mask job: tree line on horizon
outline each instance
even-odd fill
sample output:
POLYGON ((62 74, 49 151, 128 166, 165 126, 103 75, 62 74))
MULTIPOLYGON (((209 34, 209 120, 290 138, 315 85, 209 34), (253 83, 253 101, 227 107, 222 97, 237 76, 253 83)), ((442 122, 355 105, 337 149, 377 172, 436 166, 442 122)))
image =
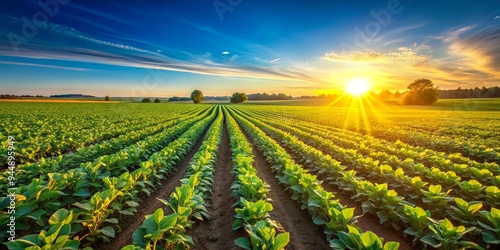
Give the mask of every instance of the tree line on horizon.
MULTIPOLYGON (((495 86, 493 87, 486 87, 478 88, 480 87, 470 88, 461 88, 444 90, 438 89, 439 99, 446 99, 469 98, 500 98, 500 87, 495 86)), ((402 93, 398 91, 393 93, 388 90, 384 90, 378 93, 370 93, 380 99, 399 99, 403 96, 404 92, 402 93)))
MULTIPOLYGON (((496 86, 492 87, 486 87, 478 88, 480 87, 470 88, 461 88, 445 90, 437 89, 438 94, 440 99, 445 99, 468 98, 500 98, 500 87, 496 86)), ((383 90, 377 93, 372 91, 368 93, 370 95, 378 99, 401 99, 405 92, 396 91, 392 92, 388 90, 383 90)), ((335 99, 341 96, 340 94, 322 94, 317 96, 305 95, 295 98, 300 99, 335 99)))
POLYGON ((477 87, 468 89, 468 88, 463 89, 460 87, 456 89, 452 90, 439 90, 440 99, 441 98, 499 98, 500 96, 500 87, 496 86, 492 87, 483 87, 481 88, 477 87))
MULTIPOLYGON (((445 90, 437 89, 438 97, 442 99, 465 98, 500 98, 500 87, 496 86, 490 87, 461 88, 445 90)), ((248 100, 281 100, 304 99, 335 99, 341 96, 340 94, 303 95, 298 97, 294 97, 283 93, 274 94, 276 93, 269 94, 265 93, 254 93, 252 94, 246 94, 248 100)), ((373 92, 367 93, 370 95, 378 99, 401 99, 405 92, 396 91, 392 92, 388 90, 383 90, 377 93, 373 92)), ((22 95, 0 94, 0 99, 21 99, 27 97, 47 97, 42 95, 22 95)), ((228 96, 207 96, 202 100, 218 100, 222 101, 232 99, 228 96)), ((175 96, 168 99, 168 101, 186 101, 193 100, 189 97, 181 97, 175 96)), ((111 100, 107 95, 106 101, 111 100)))
MULTIPOLYGON (((458 95, 462 98, 474 97, 478 98, 493 97, 497 97, 498 87, 492 87, 488 88, 484 87, 481 89, 477 88, 463 91, 460 87, 456 90, 450 90, 440 91, 438 87, 434 85, 430 79, 421 78, 415 80, 408 85, 406 91, 402 93, 397 90, 394 94, 388 90, 384 90, 378 93, 372 92, 368 93, 369 96, 381 99, 399 99, 399 102, 404 105, 432 105, 443 95, 447 96, 447 98, 454 98, 454 94, 458 95), (466 93, 463 95, 459 95, 462 93, 466 93)), ((250 100, 276 100, 299 99, 336 99, 341 96, 337 94, 331 94, 327 95, 323 94, 318 96, 302 96, 297 98, 281 93, 277 95, 274 93, 271 95, 264 93, 250 94, 235 92, 230 99, 230 102, 235 103, 241 103, 250 100)), ((190 99, 195 103, 201 103, 205 98, 200 90, 194 90, 191 94, 190 99)))
POLYGON ((248 100, 291 100, 295 98, 290 95, 289 95, 282 93, 275 94, 275 93, 270 94, 264 93, 256 93, 252 94, 247 94, 248 100))

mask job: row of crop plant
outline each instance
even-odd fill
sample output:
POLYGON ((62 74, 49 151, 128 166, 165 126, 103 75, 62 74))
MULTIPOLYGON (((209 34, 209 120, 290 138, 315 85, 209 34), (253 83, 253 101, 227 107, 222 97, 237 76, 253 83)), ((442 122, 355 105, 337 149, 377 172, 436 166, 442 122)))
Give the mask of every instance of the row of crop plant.
POLYGON ((236 240, 235 244, 245 249, 282 249, 290 242, 290 234, 287 232, 276 234, 277 223, 271 219, 269 214, 273 209, 272 202, 268 197, 270 191, 269 185, 259 178, 256 170, 253 166, 254 161, 252 151, 252 147, 234 119, 225 108, 224 110, 227 127, 229 132, 234 169, 235 179, 231 187, 232 191, 232 195, 236 198, 235 208, 236 218, 232 227, 235 231, 243 226, 251 240, 241 237, 236 240))
POLYGON ((383 245, 383 240, 371 231, 364 232, 356 225, 358 216, 354 216, 354 208, 348 208, 339 203, 334 194, 325 190, 316 176, 311 174, 301 166, 295 163, 291 156, 274 140, 256 126, 251 118, 246 118, 235 112, 235 109, 230 109, 230 113, 238 122, 250 135, 263 154, 276 172, 278 178, 292 193, 292 198, 300 203, 301 207, 309 212, 314 223, 323 227, 328 241, 330 242, 330 246, 335 249, 399 249, 399 242, 388 242, 383 245))
MULTIPOLYGON (((95 172, 87 172, 88 168, 72 170, 69 174, 49 174, 50 179, 48 183, 41 179, 36 179, 19 194, 16 204, 16 223, 26 226, 25 232, 39 232, 39 234, 29 235, 5 244, 11 249, 23 249, 29 246, 36 246, 48 248, 57 243, 58 237, 75 240, 88 247, 99 240, 106 242, 114 237, 116 228, 123 215, 133 215, 136 210, 141 193, 148 194, 153 187, 170 172, 174 169, 176 165, 190 150, 206 128, 210 125, 215 117, 215 109, 211 114, 202 119, 195 119, 195 124, 186 123, 176 129, 183 131, 184 127, 190 128, 178 138, 170 143, 160 151, 154 153, 147 159, 128 166, 120 172, 114 171, 117 175, 112 174, 103 165, 96 164, 95 172), (72 229, 69 233, 65 231, 54 232, 49 239, 45 230, 50 230, 52 223, 47 216, 58 212, 63 207, 69 207, 69 212, 73 214, 73 219, 70 224, 72 229), (92 189, 101 191, 93 193, 79 190, 92 189), (45 239, 37 242, 36 238, 45 239), (85 194, 80 197, 78 192, 85 194)), ((2 221, 9 218, 3 212, 0 218, 2 221)), ((8 198, 2 198, 0 204, 4 205, 8 198)), ((171 130, 175 134, 178 130, 171 130)))
MULTIPOLYGON (((489 211, 478 211, 481 206, 476 202, 468 203, 462 200, 456 199, 456 206, 452 209, 454 214, 465 216, 469 214, 483 215, 484 220, 480 223, 476 221, 475 225, 480 224, 484 230, 472 227, 467 230, 463 226, 453 227, 446 218, 440 221, 430 218, 430 212, 427 212, 428 216, 424 219, 427 224, 416 234, 409 221, 405 216, 411 216, 404 213, 406 207, 416 209, 413 204, 404 201, 404 197, 397 196, 396 192, 388 188, 388 184, 374 184, 357 176, 355 171, 345 171, 345 167, 330 157, 300 141, 292 135, 275 128, 276 122, 271 126, 252 118, 253 122, 276 138, 297 155, 301 161, 312 167, 318 172, 323 175, 341 190, 351 194, 353 198, 362 203, 363 211, 374 213, 380 218, 382 224, 389 224, 399 228, 400 223, 406 224, 405 233, 413 235, 416 241, 420 240, 425 244, 437 247, 452 247, 466 246, 479 248, 479 246, 469 241, 460 239, 467 234, 483 234, 483 244, 498 244, 491 238, 499 233, 496 228, 496 218, 490 214, 495 214, 494 208, 489 211), (431 230, 437 227, 443 230, 431 230), (442 234, 449 234, 446 238, 442 234), (393 213, 397 210, 401 213, 393 213)), ((428 191, 422 192, 428 194, 424 199, 431 203, 435 203, 446 194, 442 192, 440 186, 430 186, 428 191)), ((423 182, 413 179, 415 186, 423 187, 423 182)), ((375 168, 371 172, 377 172, 375 168)))
POLYGON ((217 157, 217 151, 220 144, 223 125, 223 114, 220 106, 217 109, 217 117, 209 129, 198 152, 194 155, 190 162, 185 178, 181 180, 181 185, 174 190, 167 200, 161 200, 169 210, 166 216, 162 208, 158 208, 152 215, 147 215, 142 225, 134 231, 133 238, 133 245, 129 245, 122 248, 123 250, 144 249, 184 249, 194 245, 192 238, 185 232, 195 223, 194 219, 202 220, 205 219, 210 219, 207 208, 210 197, 214 173, 214 167, 217 157))
MULTIPOLYGON (((26 185, 34 178, 50 173, 65 172, 83 163, 94 161, 97 157, 104 157, 107 155, 113 155, 117 157, 121 153, 116 151, 122 150, 123 154, 127 154, 127 151, 137 151, 134 149, 140 146, 147 146, 157 141, 168 142, 168 137, 174 129, 175 132, 175 126, 184 121, 188 121, 204 114, 208 111, 206 110, 196 114, 185 116, 178 116, 175 120, 169 121, 159 125, 146 127, 140 130, 131 130, 125 135, 120 135, 119 137, 99 143, 80 148, 74 152, 67 154, 61 155, 56 158, 41 158, 37 163, 29 163, 16 166, 15 186, 26 185), (142 145, 141 142, 146 142, 149 144, 142 145)), ((7 171, 0 174, 0 190, 4 192, 9 185, 7 181, 9 174, 7 171)))

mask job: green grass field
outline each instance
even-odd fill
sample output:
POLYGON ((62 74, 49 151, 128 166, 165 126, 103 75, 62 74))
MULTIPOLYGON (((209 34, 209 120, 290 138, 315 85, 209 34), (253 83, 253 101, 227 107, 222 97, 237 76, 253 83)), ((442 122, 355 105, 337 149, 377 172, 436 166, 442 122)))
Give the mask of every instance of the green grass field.
POLYGON ((143 249, 158 243, 172 247, 223 246, 210 238, 224 239, 224 247, 247 246, 251 240, 299 249, 315 243, 321 248, 341 249, 362 236, 373 244, 386 244, 387 249, 423 249, 426 244, 441 249, 458 249, 465 246, 494 250, 500 241, 500 128, 500 99, 440 100, 433 106, 402 106, 390 101, 377 103, 352 99, 334 103, 323 100, 253 101, 242 104, 139 103, 5 102, 0 102, 0 168, 0 187, 2 194, 15 193, 17 199, 10 208, 10 197, 4 194, 0 201, 0 235, 3 243, 11 237, 9 222, 15 221, 15 236, 25 240, 6 243, 10 249, 24 249, 31 244, 48 246, 52 244, 71 249, 90 247, 97 249, 143 249), (155 240, 145 236, 163 225, 162 236, 155 240), (171 221, 168 228, 159 222, 162 218, 171 221), (254 235, 267 231, 258 240, 254 235), (45 234, 47 230, 55 234, 50 238, 45 234), (301 223, 288 219, 297 217, 301 223), (16 211, 12 220, 10 210, 16 211), (164 205, 157 198, 168 201, 164 205))

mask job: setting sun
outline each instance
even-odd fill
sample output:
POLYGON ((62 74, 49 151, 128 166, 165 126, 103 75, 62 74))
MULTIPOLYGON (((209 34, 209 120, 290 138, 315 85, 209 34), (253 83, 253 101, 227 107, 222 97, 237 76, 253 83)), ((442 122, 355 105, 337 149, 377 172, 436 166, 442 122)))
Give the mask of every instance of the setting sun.
POLYGON ((352 95, 357 96, 361 95, 365 93, 370 90, 370 84, 368 80, 364 78, 357 78, 353 79, 346 84, 346 92, 352 95))

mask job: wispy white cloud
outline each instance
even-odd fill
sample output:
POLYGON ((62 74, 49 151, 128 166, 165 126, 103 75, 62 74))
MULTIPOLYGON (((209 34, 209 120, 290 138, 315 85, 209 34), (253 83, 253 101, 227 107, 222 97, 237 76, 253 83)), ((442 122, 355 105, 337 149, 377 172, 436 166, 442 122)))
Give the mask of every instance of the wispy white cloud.
POLYGON ((376 36, 372 39, 369 41, 379 44, 384 42, 382 41, 387 41, 402 40, 406 40, 406 38, 403 38, 408 32, 422 27, 428 24, 426 23, 421 23, 417 24, 406 26, 401 27, 389 30, 390 31, 385 32, 378 36, 376 36))
POLYGON ((469 35, 463 36, 456 36, 453 40, 449 40, 449 54, 457 58, 462 59, 462 65, 478 71, 485 72, 495 75, 500 75, 500 42, 500 27, 492 27, 490 28, 484 29, 469 35))
POLYGON ((72 3, 74 4, 65 5, 65 7, 70 7, 83 11, 100 18, 104 18, 115 22, 122 23, 126 25, 132 25, 132 21, 117 17, 108 12, 100 11, 98 10, 85 7, 78 4, 72 3))
POLYGON ((429 59, 431 57, 428 55, 419 55, 414 51, 410 48, 405 47, 401 47, 396 51, 387 53, 369 52, 354 51, 352 52, 343 52, 339 53, 333 52, 325 54, 323 58, 327 60, 339 62, 356 63, 364 63, 387 64, 393 64, 405 66, 415 65, 429 59))
POLYGON ((238 58, 242 57, 239 55, 234 55, 230 58, 230 62, 232 62, 238 58))
POLYGON ((388 41, 382 44, 381 46, 385 46, 396 43, 400 43, 406 41, 406 39, 405 39, 397 38, 399 39, 394 39, 390 41, 388 41))
MULTIPOLYGON (((100 42, 90 39, 84 39, 85 41, 94 43, 100 45, 99 47, 80 45, 76 47, 69 44, 56 46, 50 46, 50 44, 41 44, 42 41, 32 41, 22 49, 19 53, 15 53, 8 45, 0 43, 0 55, 22 58, 58 60, 101 64, 150 69, 174 71, 208 75, 246 77, 253 78, 283 80, 304 81, 321 83, 323 81, 317 72, 311 73, 306 70, 302 70, 291 67, 270 68, 265 66, 251 66, 239 64, 234 64, 235 60, 241 56, 239 55, 232 56, 232 63, 218 63, 211 60, 209 54, 196 55, 188 53, 182 53, 183 58, 174 58, 159 53, 133 49, 127 45, 122 46, 109 42, 104 41, 100 42), (108 48, 116 48, 111 50, 108 48)), ((63 35, 69 36, 69 32, 64 32, 63 35)))
POLYGON ((88 41, 103 45, 110 46, 122 49, 140 52, 152 52, 147 50, 138 48, 132 46, 115 43, 98 39, 92 38, 84 35, 80 35, 74 34, 78 37, 83 40, 88 40, 88 41))
POLYGON ((413 46, 413 50, 417 53, 421 51, 430 51, 432 50, 432 46, 431 46, 427 44, 422 44, 414 43, 413 46))
POLYGON ((87 71, 90 69, 78 67, 61 66, 53 65, 42 64, 32 63, 17 62, 9 61, 0 61, 0 64, 13 65, 29 66, 36 67, 41 67, 55 69, 69 70, 76 71, 87 71))
POLYGON ((464 34, 470 31, 478 25, 468 25, 470 26, 465 26, 457 28, 450 29, 443 32, 440 36, 434 37, 433 38, 441 40, 444 42, 448 43, 453 42, 457 40, 464 34))
MULTIPOLYGON (((60 36, 67 37, 76 38, 84 41, 88 41, 97 44, 113 47, 121 49, 134 51, 141 52, 148 52, 153 53, 152 51, 118 43, 106 41, 100 39, 94 38, 86 34, 71 27, 65 25, 48 22, 41 22, 42 24, 40 29, 45 31, 54 33, 60 36)), ((22 20, 16 17, 8 16, 9 22, 17 23, 17 25, 22 26, 22 20)), ((32 43, 36 41, 36 37, 31 40, 32 43)))
POLYGON ((223 55, 226 55, 231 54, 227 51, 222 52, 223 55))
POLYGON ((278 58, 271 60, 270 63, 275 63, 281 60, 281 58, 278 58))

